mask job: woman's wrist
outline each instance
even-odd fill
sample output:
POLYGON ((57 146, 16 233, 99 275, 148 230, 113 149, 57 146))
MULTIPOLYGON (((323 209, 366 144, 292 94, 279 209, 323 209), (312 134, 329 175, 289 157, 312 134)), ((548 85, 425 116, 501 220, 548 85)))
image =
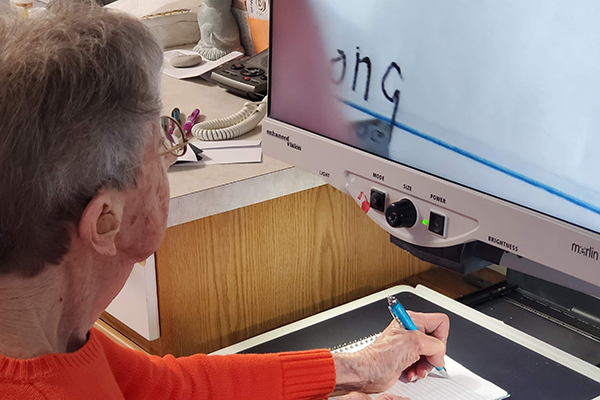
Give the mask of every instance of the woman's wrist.
POLYGON ((354 391, 365 392, 373 382, 370 378, 370 367, 368 358, 360 353, 335 353, 333 356, 335 365, 336 377, 336 382, 334 391, 331 395, 340 395, 354 391))

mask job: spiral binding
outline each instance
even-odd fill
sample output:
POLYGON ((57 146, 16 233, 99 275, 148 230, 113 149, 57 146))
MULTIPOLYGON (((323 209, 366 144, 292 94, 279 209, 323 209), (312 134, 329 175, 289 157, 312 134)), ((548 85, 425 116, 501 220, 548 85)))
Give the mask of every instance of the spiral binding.
POLYGON ((329 349, 332 353, 341 353, 352 352, 357 351, 369 345, 375 341, 380 334, 381 333, 377 333, 372 335, 365 337, 360 338, 351 342, 347 342, 334 346, 329 349))

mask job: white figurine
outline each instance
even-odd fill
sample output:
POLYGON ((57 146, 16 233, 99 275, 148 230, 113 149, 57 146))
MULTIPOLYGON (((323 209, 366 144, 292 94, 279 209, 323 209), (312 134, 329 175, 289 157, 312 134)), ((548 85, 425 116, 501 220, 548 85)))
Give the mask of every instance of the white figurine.
POLYGON ((201 38, 199 42, 193 49, 206 59, 214 61, 233 51, 239 51, 244 52, 240 42, 239 29, 231 11, 232 0, 206 0, 200 8, 198 12, 198 22, 201 34, 201 38))

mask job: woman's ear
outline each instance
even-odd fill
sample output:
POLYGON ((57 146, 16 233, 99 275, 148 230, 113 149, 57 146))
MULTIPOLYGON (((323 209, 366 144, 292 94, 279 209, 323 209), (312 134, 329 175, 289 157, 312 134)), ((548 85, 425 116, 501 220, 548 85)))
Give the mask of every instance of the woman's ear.
POLYGON ((110 256, 116 255, 116 248, 115 239, 121 227, 123 212, 123 193, 117 191, 111 190, 100 192, 89 202, 84 211, 80 220, 78 229, 80 237, 91 247, 95 249, 99 254, 110 256))

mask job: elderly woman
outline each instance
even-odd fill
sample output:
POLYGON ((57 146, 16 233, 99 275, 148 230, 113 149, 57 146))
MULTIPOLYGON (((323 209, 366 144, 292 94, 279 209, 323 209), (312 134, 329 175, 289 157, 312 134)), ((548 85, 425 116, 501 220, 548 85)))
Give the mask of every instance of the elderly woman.
POLYGON ((347 399, 371 398, 364 394, 386 390, 404 371, 410 379, 424 378, 433 365, 442 366, 449 321, 444 315, 412 314, 422 332, 407 332, 393 322, 376 342, 359 353, 333 355, 326 350, 259 355, 156 357, 120 347, 91 327, 125 283, 135 261, 143 260, 156 251, 165 233, 169 199, 167 171, 179 152, 178 129, 168 118, 160 118, 159 77, 163 52, 149 31, 135 19, 90 5, 55 5, 34 20, 20 20, 5 8, 0 11, 0 393, 1 399, 317 399, 333 394, 347 394, 347 399))

